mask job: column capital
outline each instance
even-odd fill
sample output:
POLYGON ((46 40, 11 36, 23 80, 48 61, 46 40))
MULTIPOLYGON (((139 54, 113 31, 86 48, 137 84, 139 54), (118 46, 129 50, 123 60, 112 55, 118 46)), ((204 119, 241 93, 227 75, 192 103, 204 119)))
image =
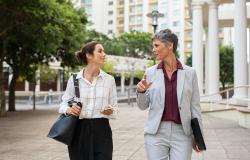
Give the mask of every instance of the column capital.
POLYGON ((195 2, 191 2, 193 3, 191 4, 193 9, 202 9, 202 4, 203 6, 204 2, 198 2, 200 1, 197 2, 196 0, 195 2))
POLYGON ((211 1, 209 2, 207 2, 209 8, 217 9, 219 4, 217 3, 219 2, 211 1))

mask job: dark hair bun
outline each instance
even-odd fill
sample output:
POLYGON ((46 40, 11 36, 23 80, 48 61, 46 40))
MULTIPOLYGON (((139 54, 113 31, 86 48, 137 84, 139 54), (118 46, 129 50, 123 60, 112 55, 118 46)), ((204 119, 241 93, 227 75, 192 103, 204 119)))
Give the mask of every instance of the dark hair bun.
POLYGON ((75 51, 75 56, 78 62, 81 64, 83 63, 84 57, 82 51, 77 51, 76 53, 75 51))

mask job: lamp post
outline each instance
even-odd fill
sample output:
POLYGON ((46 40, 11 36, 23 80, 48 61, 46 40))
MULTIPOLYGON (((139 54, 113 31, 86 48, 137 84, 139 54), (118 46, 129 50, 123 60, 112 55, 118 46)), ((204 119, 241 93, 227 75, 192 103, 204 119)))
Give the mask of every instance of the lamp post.
MULTIPOLYGON (((165 15, 156 10, 151 11, 153 12, 147 14, 147 17, 152 18, 152 24, 154 33, 154 35, 157 29, 158 23, 158 18, 162 17, 165 15)), ((154 64, 156 64, 155 59, 154 57, 154 64)))
POLYGON ((133 91, 134 76, 135 64, 135 62, 132 62, 130 68, 131 73, 130 78, 130 80, 128 92, 128 105, 131 105, 131 103, 133 107, 133 103, 131 95, 132 95, 133 91))

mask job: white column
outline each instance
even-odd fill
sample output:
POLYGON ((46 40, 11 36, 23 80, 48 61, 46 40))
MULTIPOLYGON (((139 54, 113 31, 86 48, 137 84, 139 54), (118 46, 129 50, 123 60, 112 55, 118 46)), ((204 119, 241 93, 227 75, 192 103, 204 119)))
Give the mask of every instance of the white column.
MULTIPOLYGON (((235 14, 234 21, 234 26, 235 30, 234 35, 235 39, 234 40, 234 85, 235 87, 244 85, 248 84, 248 75, 247 54, 247 38, 246 36, 247 32, 246 25, 247 21, 246 14, 246 0, 235 0, 234 3, 235 6, 234 11, 234 16, 235 14)), ((237 99, 238 98, 246 98, 247 96, 247 89, 235 89, 233 98, 237 99)))
MULTIPOLYGON (((209 94, 218 93, 219 91, 220 82, 219 79, 219 48, 218 29, 218 7, 216 3, 215 2, 211 2, 208 4, 209 8, 208 28, 208 59, 207 78, 207 84, 208 88, 207 93, 209 94)), ((220 98, 222 97, 218 94, 218 95, 212 97, 215 99, 220 98)))
POLYGON ((58 74, 57 79, 57 91, 59 92, 61 89, 61 73, 60 69, 58 70, 57 71, 57 76, 58 74))
POLYGON ((223 42, 223 46, 227 46, 225 45, 229 46, 227 45, 232 45, 232 40, 231 42, 232 38, 231 33, 232 33, 231 28, 227 27, 228 28, 223 28, 223 36, 224 34, 223 42))
MULTIPOLYGON (((250 85, 250 72, 249 74, 250 70, 250 28, 248 28, 248 41, 247 42, 248 46, 247 44, 248 48, 248 85, 250 85)), ((248 88, 248 100, 250 97, 250 88, 248 88)), ((248 109, 250 109, 250 100, 248 103, 248 109)))
POLYGON ((124 72, 122 72, 121 77, 121 93, 124 93, 125 91, 125 77, 124 72))
POLYGON ((36 83, 35 90, 36 92, 40 92, 40 70, 37 70, 36 73, 36 83))
POLYGON ((25 82, 25 91, 29 91, 29 83, 26 79, 25 82))
POLYGON ((209 68, 208 59, 208 31, 206 28, 205 33, 205 94, 208 94, 208 73, 207 75, 208 71, 208 66, 209 68))
POLYGON ((192 4, 193 10, 193 35, 192 56, 192 65, 196 71, 197 72, 198 82, 200 93, 202 96, 203 92, 203 38, 203 27, 202 8, 202 3, 194 3, 192 4))

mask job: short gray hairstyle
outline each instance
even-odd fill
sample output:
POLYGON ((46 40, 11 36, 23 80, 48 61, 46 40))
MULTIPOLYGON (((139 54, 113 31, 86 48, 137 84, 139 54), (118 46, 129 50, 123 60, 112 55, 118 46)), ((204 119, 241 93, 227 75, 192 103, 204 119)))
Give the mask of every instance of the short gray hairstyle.
POLYGON ((178 41, 178 37, 169 29, 166 29, 162 30, 158 32, 155 34, 154 35, 152 39, 152 41, 157 39, 164 43, 166 46, 167 42, 169 42, 173 43, 173 52, 175 53, 177 49, 178 41))

